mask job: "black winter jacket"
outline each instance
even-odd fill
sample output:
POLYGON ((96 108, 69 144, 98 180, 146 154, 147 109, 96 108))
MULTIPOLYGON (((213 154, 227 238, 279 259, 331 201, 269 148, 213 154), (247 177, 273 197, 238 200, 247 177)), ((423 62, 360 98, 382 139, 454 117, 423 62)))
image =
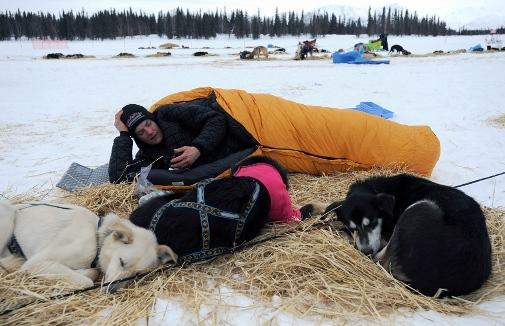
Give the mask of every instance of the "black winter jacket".
POLYGON ((169 169, 174 149, 184 146, 193 146, 199 149, 201 154, 192 167, 218 160, 231 154, 255 145, 255 140, 246 132, 244 128, 225 113, 219 106, 213 97, 210 98, 161 106, 154 113, 156 121, 163 133, 163 140, 161 144, 153 146, 146 144, 133 137, 139 149, 134 160, 132 156, 133 142, 128 132, 121 132, 119 136, 114 139, 109 164, 109 178, 110 182, 132 181, 141 168, 153 163, 153 169, 169 169))

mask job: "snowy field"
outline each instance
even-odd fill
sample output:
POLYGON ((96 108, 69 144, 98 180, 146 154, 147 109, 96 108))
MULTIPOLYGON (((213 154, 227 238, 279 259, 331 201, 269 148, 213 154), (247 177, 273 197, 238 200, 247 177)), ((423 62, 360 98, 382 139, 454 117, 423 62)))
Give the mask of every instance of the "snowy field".
MULTIPOLYGON (((110 41, 75 41, 57 44, 48 49, 37 49, 38 44, 27 41, 0 42, 0 192, 23 192, 32 189, 51 189, 73 161, 88 166, 97 166, 108 162, 112 141, 117 132, 113 126, 114 113, 129 102, 147 106, 167 94, 202 86, 243 89, 252 92, 269 93, 302 103, 334 107, 353 107, 362 101, 372 101, 394 112, 394 121, 406 124, 425 124, 431 126, 441 142, 441 156, 432 176, 434 181, 449 185, 456 185, 493 174, 505 171, 505 129, 492 125, 488 120, 505 114, 505 52, 409 58, 392 57, 390 65, 364 65, 334 64, 329 60, 293 61, 296 44, 305 37, 268 38, 239 40, 222 36, 212 40, 168 40, 152 36, 110 41), (238 60, 238 52, 253 46, 268 44, 284 47, 289 54, 272 56, 270 60, 238 60), (172 57, 147 58, 146 55, 166 50, 141 50, 137 47, 157 46, 167 42, 191 47, 171 49, 172 57), (69 60, 45 60, 41 57, 50 52, 77 53, 96 56, 91 59, 69 60), (134 53, 137 58, 112 58, 120 52, 134 53), (192 57, 194 51, 206 51, 213 55, 205 57, 192 57)), ((397 322, 421 325, 432 323, 471 325, 505 324, 505 298, 497 302, 481 304, 489 313, 476 316, 446 317, 430 312, 418 313, 409 318, 398 317, 397 322)), ((484 46, 484 36, 448 37, 389 37, 389 45, 400 44, 414 54, 419 54, 468 48, 480 43, 484 46)), ((505 175, 462 188, 486 207, 505 207, 505 175)), ((228 316, 223 312, 223 319, 233 324, 254 320, 261 314, 282 324, 311 324, 310 319, 305 320, 282 314, 272 315, 267 312, 243 308, 239 313, 228 316)), ((340 49, 349 50, 356 42, 368 42, 367 38, 358 39, 354 36, 329 36, 318 39, 318 47, 332 52, 340 49)), ((198 320, 173 303, 159 301, 158 310, 171 309, 176 311, 162 316, 173 322, 191 323, 198 320)), ((235 304, 246 307, 253 304, 248 298, 237 298, 235 304)))

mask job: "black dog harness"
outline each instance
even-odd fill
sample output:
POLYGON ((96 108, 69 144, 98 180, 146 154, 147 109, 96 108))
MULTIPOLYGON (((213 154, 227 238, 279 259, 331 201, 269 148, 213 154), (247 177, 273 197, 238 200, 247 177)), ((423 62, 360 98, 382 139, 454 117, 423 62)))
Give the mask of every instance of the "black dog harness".
POLYGON ((91 264, 91 268, 96 268, 98 267, 98 263, 100 251, 100 247, 98 231, 101 226, 103 222, 103 217, 101 216, 100 215, 97 224, 97 236, 96 234, 97 250, 96 255, 94 259, 91 264))
POLYGON ((256 182, 253 192, 246 205, 243 213, 235 213, 222 210, 205 204, 205 187, 215 179, 208 179, 197 183, 197 197, 196 202, 182 202, 178 199, 174 199, 161 207, 156 211, 152 218, 148 229, 154 233, 157 225, 164 212, 168 207, 193 209, 199 213, 202 236, 202 249, 198 251, 180 257, 181 260, 188 263, 209 258, 231 251, 233 248, 223 247, 210 248, 211 231, 209 227, 209 215, 219 218, 238 221, 235 227, 233 246, 234 248, 242 233, 244 225, 250 213, 258 198, 260 191, 260 186, 256 182))
POLYGON ((14 234, 13 234, 9 242, 8 243, 7 247, 11 254, 15 256, 20 256, 18 257, 26 258, 26 257, 21 247, 14 234))

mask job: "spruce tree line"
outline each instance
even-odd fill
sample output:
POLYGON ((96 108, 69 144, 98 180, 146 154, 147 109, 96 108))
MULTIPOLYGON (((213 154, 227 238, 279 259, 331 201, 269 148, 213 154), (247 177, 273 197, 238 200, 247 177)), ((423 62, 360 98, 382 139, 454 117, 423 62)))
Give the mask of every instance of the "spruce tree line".
POLYGON ((63 11, 57 15, 39 12, 0 12, 0 40, 23 37, 73 40, 78 39, 111 39, 128 36, 156 34, 170 38, 212 38, 219 34, 233 35, 238 38, 249 37, 256 39, 263 35, 276 36, 310 34, 314 37, 329 34, 361 34, 376 35, 382 33, 393 35, 431 35, 466 34, 477 32, 465 30, 457 32, 446 27, 445 23, 435 16, 418 17, 416 12, 411 13, 407 10, 388 9, 384 7, 381 11, 372 13, 369 7, 367 22, 362 22, 360 18, 355 20, 327 13, 314 13, 308 18, 303 11, 299 14, 294 12, 281 13, 277 11, 273 17, 261 16, 259 12, 251 17, 243 10, 235 10, 228 14, 224 11, 206 12, 192 12, 178 8, 169 12, 160 12, 156 15, 143 12, 135 12, 131 9, 122 11, 110 10, 102 10, 91 15, 84 12, 63 11))
POLYGON ((381 12, 374 12, 372 16, 371 7, 368 11, 368 19, 366 29, 366 34, 371 35, 385 33, 393 35, 431 35, 435 36, 442 35, 455 34, 455 31, 447 28, 445 23, 435 16, 430 17, 428 16, 419 18, 416 12, 410 13, 408 9, 400 10, 388 8, 383 7, 381 12))

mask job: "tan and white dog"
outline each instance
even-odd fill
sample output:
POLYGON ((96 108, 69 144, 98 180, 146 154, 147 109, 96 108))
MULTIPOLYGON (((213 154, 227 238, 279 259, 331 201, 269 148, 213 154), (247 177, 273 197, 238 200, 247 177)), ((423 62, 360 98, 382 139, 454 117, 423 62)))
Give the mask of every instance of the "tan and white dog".
POLYGON ((36 276, 44 277, 57 275, 65 277, 76 287, 80 288, 92 286, 99 273, 103 273, 105 283, 131 276, 140 271, 154 268, 164 263, 177 260, 177 255, 167 246, 158 244, 155 235, 151 231, 135 226, 131 222, 111 213, 101 218, 85 208, 73 205, 45 203, 13 204, 5 200, 0 202, 0 273, 9 273, 19 268, 36 276))
POLYGON ((259 59, 261 54, 262 55, 267 59, 268 59, 268 51, 266 47, 262 46, 258 46, 254 48, 250 55, 250 59, 254 59, 256 56, 258 60, 259 59))

